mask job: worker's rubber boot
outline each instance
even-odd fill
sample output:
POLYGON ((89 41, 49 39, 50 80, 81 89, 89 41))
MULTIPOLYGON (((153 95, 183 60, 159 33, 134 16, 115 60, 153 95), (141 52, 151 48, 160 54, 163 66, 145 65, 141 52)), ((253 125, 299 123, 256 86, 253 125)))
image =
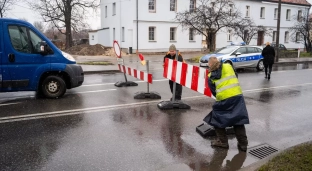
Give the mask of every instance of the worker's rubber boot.
POLYGON ((234 126, 235 135, 238 142, 237 146, 240 151, 242 151, 246 152, 247 150, 248 143, 245 127, 244 125, 236 125, 238 126, 234 126))
POLYGON ((227 137, 225 128, 215 128, 216 133, 217 137, 217 139, 216 140, 212 140, 211 142, 211 146, 216 147, 224 148, 228 149, 229 148, 228 139, 227 137))

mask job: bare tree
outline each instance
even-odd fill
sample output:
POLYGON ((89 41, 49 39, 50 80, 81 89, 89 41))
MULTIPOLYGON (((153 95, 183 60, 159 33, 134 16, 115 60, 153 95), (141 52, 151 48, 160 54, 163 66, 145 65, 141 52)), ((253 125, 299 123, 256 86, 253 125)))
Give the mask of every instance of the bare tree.
POLYGON ((87 26, 86 22, 86 18, 88 11, 90 8, 95 10, 99 5, 98 0, 41 0, 38 2, 30 2, 30 6, 35 10, 39 12, 42 16, 44 21, 53 23, 56 28, 62 33, 66 35, 66 49, 73 45, 72 36, 72 29, 76 32, 83 29, 87 26))
POLYGON ((176 14, 175 20, 179 22, 183 29, 186 30, 193 29, 195 32, 195 34, 203 34, 206 38, 207 48, 211 51, 215 50, 216 33, 222 29, 228 27, 232 27, 236 21, 240 18, 240 13, 231 1, 232 0, 197 0, 195 5, 199 7, 194 10, 180 12, 176 14))
POLYGON ((240 37, 248 46, 250 42, 254 36, 258 34, 258 32, 262 32, 261 31, 265 34, 263 35, 271 35, 272 33, 265 27, 261 25, 256 26, 252 19, 247 18, 243 18, 240 20, 236 20, 236 21, 231 28, 235 30, 234 31, 233 35, 240 37))
POLYGON ((17 0, 0 0, 0 17, 3 18, 6 12, 7 11, 11 10, 11 7, 19 1, 17 0))
POLYGON ((312 17, 311 19, 308 11, 306 11, 302 16, 296 15, 292 17, 294 22, 294 24, 289 30, 289 31, 291 34, 291 40, 295 42, 302 42, 304 45, 307 51, 308 52, 312 53, 312 46, 311 41, 312 41, 311 37, 312 21, 312 17))
POLYGON ((35 28, 36 27, 40 32, 44 33, 44 27, 43 22, 37 21, 36 20, 33 24, 35 28))

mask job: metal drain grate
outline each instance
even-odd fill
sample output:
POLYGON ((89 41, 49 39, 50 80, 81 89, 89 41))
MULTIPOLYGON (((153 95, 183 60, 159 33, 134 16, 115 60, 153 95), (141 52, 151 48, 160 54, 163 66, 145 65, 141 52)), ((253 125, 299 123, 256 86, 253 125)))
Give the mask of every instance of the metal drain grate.
POLYGON ((278 152, 278 149, 275 148, 269 145, 265 144, 264 145, 258 146, 253 149, 250 149, 248 153, 255 157, 259 158, 260 159, 266 158, 267 157, 276 152, 278 152))

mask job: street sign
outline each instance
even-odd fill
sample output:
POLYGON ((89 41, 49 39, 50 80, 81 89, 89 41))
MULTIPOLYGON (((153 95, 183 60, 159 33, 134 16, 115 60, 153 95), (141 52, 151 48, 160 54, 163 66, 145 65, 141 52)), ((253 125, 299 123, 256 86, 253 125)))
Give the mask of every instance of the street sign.
POLYGON ((117 63, 121 65, 124 65, 124 59, 120 58, 117 58, 117 63))
POLYGON ((118 58, 122 57, 121 56, 121 52, 120 47, 117 41, 115 40, 114 39, 113 45, 114 51, 118 58))

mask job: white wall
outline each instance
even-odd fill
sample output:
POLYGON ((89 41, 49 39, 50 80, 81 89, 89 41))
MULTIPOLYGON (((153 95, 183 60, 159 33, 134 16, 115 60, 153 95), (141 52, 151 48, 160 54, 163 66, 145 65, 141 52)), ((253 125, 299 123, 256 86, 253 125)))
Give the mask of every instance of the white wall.
MULTIPOLYGON (((246 5, 250 6, 250 18, 254 21, 256 25, 262 25, 268 28, 272 28, 272 31, 277 31, 277 19, 274 19, 274 9, 279 7, 277 3, 273 3, 261 1, 258 2, 245 0, 236 0, 235 3, 236 8, 240 9, 243 16, 245 16, 246 10, 246 5), (260 18, 260 11, 261 7, 265 7, 265 18, 263 19, 260 18)), ((287 44, 285 41, 284 36, 285 38, 285 33, 290 27, 294 26, 294 25, 296 21, 292 18, 297 15, 299 10, 302 10, 303 14, 306 12, 304 11, 309 9, 309 7, 305 6, 292 5, 288 4, 282 4, 281 7, 281 18, 280 29, 279 42, 285 45, 287 49, 288 48, 297 48, 301 45, 302 48, 304 46, 300 43, 294 42, 289 38, 289 42, 287 44), (286 13, 287 9, 291 9, 291 14, 290 21, 286 20, 286 13)), ((264 43, 267 42, 272 42, 273 38, 269 36, 265 36, 264 39, 264 43)), ((249 45, 256 45, 257 43, 257 39, 252 39, 252 40, 249 45)), ((291 33, 289 33, 289 37, 290 37, 291 37, 291 33)), ((254 37, 255 38, 258 36, 254 37)))
POLYGON ((113 45, 113 41, 112 43, 110 35, 110 31, 109 29, 106 29, 98 31, 98 43, 106 47, 112 47, 113 45))
POLYGON ((115 0, 102 0, 101 3, 101 28, 109 28, 109 40, 105 40, 105 44, 110 44, 108 45, 112 46, 114 40, 113 35, 113 30, 115 27, 115 40, 117 40, 122 49, 123 48, 128 48, 128 46, 134 43, 129 41, 131 41, 131 37, 129 37, 129 29, 133 29, 133 20, 135 20, 136 15, 135 11, 136 7, 135 4, 135 0, 123 0, 119 1, 115 0), (123 26, 125 31, 124 36, 125 36, 124 41, 121 40, 122 30, 123 26), (116 13, 114 16, 113 13, 113 3, 116 3, 116 13), (107 17, 105 17, 105 6, 107 6, 107 17))
POLYGON ((89 32, 89 43, 90 45, 94 45, 98 43, 98 32, 89 32))
MULTIPOLYGON (((177 33, 177 42, 169 42, 170 27, 177 27, 178 23, 173 22, 176 15, 176 11, 170 11, 169 0, 156 0, 156 10, 154 13, 149 11, 148 6, 148 0, 138 0, 139 4, 139 51, 166 51, 171 44, 175 44, 179 49, 192 50, 200 50, 202 47, 202 35, 195 36, 195 41, 191 43, 188 39, 188 31, 182 32, 182 28, 178 26, 177 33), (155 26, 156 28, 156 35, 157 41, 155 42, 148 41, 148 27, 155 26)), ((115 28, 115 38, 119 43, 122 48, 127 48, 132 47, 134 53, 137 47, 136 25, 136 0, 101 0, 101 28, 109 27, 109 31, 99 33, 98 37, 102 37, 97 40, 105 46, 111 46, 113 41, 113 28, 115 28), (121 41, 121 32, 123 26, 126 33, 124 33, 125 41, 121 41), (112 15, 112 8, 114 1, 116 4, 116 15, 112 15), (105 17, 105 6, 107 6, 107 17, 105 17), (103 37, 107 37, 104 39, 100 39, 103 37)), ((240 9, 243 15, 245 15, 246 5, 250 5, 250 11, 251 17, 257 25, 262 25, 272 29, 272 31, 276 31, 276 26, 277 20, 274 19, 274 8, 277 8, 277 3, 270 3, 262 1, 240 0, 234 0, 236 7, 240 9), (265 7, 265 19, 260 19, 260 7, 265 7)), ((284 44, 288 48, 298 48, 298 43, 289 41, 289 43, 285 43, 284 39, 285 31, 294 24, 294 21, 286 21, 286 10, 291 8, 291 16, 296 15, 299 9, 303 10, 309 7, 304 6, 299 6, 286 4, 282 4, 281 17, 280 43, 284 44)), ((216 46, 218 48, 231 44, 227 40, 227 34, 225 30, 224 30, 217 33, 216 46)), ((177 0, 177 11, 179 12, 189 10, 189 0, 177 0)), ((272 43, 272 37, 265 36, 264 43, 268 41, 272 43)), ((258 44, 255 36, 250 43, 252 45, 258 44)), ((233 37, 232 41, 241 41, 241 39, 237 37, 233 37)))
MULTIPOLYGON (((201 50, 202 46, 201 45, 201 40, 202 36, 200 35, 195 35, 194 37, 194 41, 190 41, 189 38, 189 32, 188 30, 182 31, 182 28, 177 26, 179 25, 175 23, 157 22, 139 22, 139 47, 140 51, 144 52, 145 51, 162 51, 160 52, 168 51, 171 44, 175 44, 177 48, 178 49, 182 51, 197 51, 201 50), (149 35, 148 31, 150 26, 154 26, 156 27, 155 34, 155 41, 149 41, 149 35), (177 27, 176 34, 176 41, 170 41, 170 27, 177 27)), ((136 33, 134 33, 135 40, 134 43, 134 49, 136 49, 136 33)), ((136 26, 136 23, 133 24, 136 26)))

